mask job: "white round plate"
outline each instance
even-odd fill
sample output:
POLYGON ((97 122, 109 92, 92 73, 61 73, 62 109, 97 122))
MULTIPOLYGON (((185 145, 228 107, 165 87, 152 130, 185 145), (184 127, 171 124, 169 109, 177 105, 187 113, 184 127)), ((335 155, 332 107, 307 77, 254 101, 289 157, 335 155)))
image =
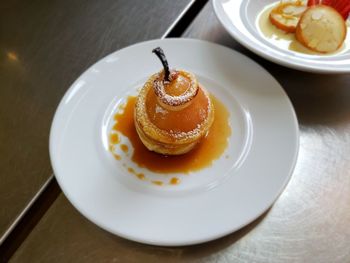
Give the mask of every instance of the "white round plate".
POLYGON ((253 0, 212 0, 213 7, 218 18, 221 23, 231 36, 247 48, 266 59, 284 66, 300 70, 318 73, 346 73, 350 72, 350 48, 345 52, 341 52, 337 54, 324 56, 320 55, 309 55, 278 47, 266 39, 261 32, 257 23, 257 20, 262 10, 267 6, 277 2, 277 0, 263 0, 259 1, 253 0))
MULTIPOLYGON (((139 242, 158 245, 175 246, 195 244, 215 239, 226 235, 250 223, 270 207, 285 187, 292 173, 298 153, 298 128, 296 116, 289 100, 282 88, 272 76, 256 63, 244 56, 230 49, 215 44, 197 40, 183 39, 167 39, 144 42, 120 50, 104 58, 92 66, 75 81, 63 98, 54 117, 50 137, 50 154, 53 168, 58 182, 66 196, 81 213, 97 225, 117 235, 139 242), (222 101, 230 112, 230 124, 232 131, 226 152, 208 168, 186 175, 178 174, 182 181, 179 185, 158 186, 139 180, 125 170, 120 161, 114 159, 108 149, 108 133, 113 121, 112 116, 128 95, 135 94, 147 77, 161 69, 161 63, 150 50, 158 46, 163 48, 172 67, 185 69, 194 73, 202 84, 213 94, 222 101)), ((143 169, 146 176, 164 177, 172 175, 155 174, 143 169)), ((125 160, 129 165, 133 165, 126 155, 125 160)))

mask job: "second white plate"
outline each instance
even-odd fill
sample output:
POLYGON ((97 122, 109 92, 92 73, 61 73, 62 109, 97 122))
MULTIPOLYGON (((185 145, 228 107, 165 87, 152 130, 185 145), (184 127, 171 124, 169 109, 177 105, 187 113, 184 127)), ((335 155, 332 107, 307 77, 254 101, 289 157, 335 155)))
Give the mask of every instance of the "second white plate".
MULTIPOLYGON (((50 137, 50 155, 54 171, 58 182, 67 197, 82 214, 101 227, 117 235, 140 242, 159 245, 174 246, 195 244, 215 239, 228 234, 250 223, 270 207, 285 187, 291 175, 297 158, 298 148, 298 127, 296 117, 292 106, 284 91, 271 75, 256 63, 242 55, 225 47, 203 41, 184 39, 166 39, 140 43, 115 52, 98 62, 81 75, 69 89, 59 105, 52 125, 50 137), (194 73, 205 87, 225 104, 230 112, 230 123, 232 131, 228 147, 222 157, 215 161, 212 166, 183 177, 181 185, 160 187, 138 180, 128 172, 110 154, 106 140, 113 114, 128 95, 136 93, 148 76, 160 70, 160 63, 150 51, 158 45, 163 48, 172 67, 185 69, 194 73)), ((147 175, 156 176, 148 171, 143 171, 147 175)))
POLYGON ((301 53, 286 49, 280 48, 264 38, 260 31, 257 20, 261 12, 268 6, 278 0, 264 0, 260 1, 250 0, 212 0, 213 7, 218 18, 221 23, 231 36, 251 51, 271 61, 287 67, 305 71, 320 73, 350 73, 350 52, 349 48, 346 52, 341 52, 337 54, 324 56, 322 55, 310 55, 301 53))

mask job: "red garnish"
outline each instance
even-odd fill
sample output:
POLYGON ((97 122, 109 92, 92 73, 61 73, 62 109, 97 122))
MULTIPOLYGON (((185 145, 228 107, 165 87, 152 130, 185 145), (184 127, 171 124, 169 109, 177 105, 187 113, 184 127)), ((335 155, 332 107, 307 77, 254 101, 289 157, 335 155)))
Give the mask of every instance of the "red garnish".
POLYGON ((350 11, 350 0, 308 0, 307 6, 312 6, 321 4, 324 5, 330 6, 337 10, 345 20, 348 18, 350 11))
POLYGON ((336 1, 332 0, 334 1, 330 0, 324 0, 319 3, 322 3, 324 5, 332 6, 332 3, 336 1))
POLYGON ((350 1, 339 0, 341 1, 332 1, 335 3, 331 6, 333 7, 337 10, 342 10, 349 4, 348 2, 350 1))
POLYGON ((344 20, 345 20, 347 19, 350 13, 350 4, 349 4, 339 13, 343 16, 344 20))
POLYGON ((307 5, 310 6, 316 5, 320 3, 318 2, 321 0, 308 0, 308 1, 307 5))

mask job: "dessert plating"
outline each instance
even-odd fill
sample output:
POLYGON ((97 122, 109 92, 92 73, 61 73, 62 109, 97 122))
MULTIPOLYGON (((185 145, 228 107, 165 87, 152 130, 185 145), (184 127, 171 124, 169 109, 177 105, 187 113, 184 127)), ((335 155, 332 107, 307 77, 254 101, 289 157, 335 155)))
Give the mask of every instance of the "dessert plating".
POLYGON ((135 108, 135 117, 134 119, 136 130, 142 142, 149 150, 166 155, 178 155, 186 153, 193 149, 200 140, 207 135, 208 131, 214 120, 214 108, 208 92, 199 84, 194 74, 183 70, 169 70, 168 64, 163 52, 159 47, 152 51, 161 59, 164 69, 157 73, 152 75, 145 83, 138 96, 135 108))
POLYGON ((346 22, 350 9, 350 1, 346 0, 310 0, 308 1, 294 0, 288 1, 281 1, 269 8, 264 10, 259 17, 259 25, 261 32, 275 44, 281 47, 287 45, 288 49, 304 53, 317 55, 324 54, 333 54, 340 51, 345 51, 346 46, 344 42, 349 42, 349 38, 346 37, 347 33, 347 27, 346 22), (269 14, 265 15, 266 12, 269 14))

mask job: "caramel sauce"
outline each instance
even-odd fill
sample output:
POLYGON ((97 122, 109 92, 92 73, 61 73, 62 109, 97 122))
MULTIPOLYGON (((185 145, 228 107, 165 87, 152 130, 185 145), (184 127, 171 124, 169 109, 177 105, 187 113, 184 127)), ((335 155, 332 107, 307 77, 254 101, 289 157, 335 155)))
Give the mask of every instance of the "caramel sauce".
POLYGON ((115 145, 112 143, 110 143, 109 146, 109 150, 110 152, 114 152, 115 150, 115 145))
POLYGON ((170 179, 169 184, 174 185, 176 185, 180 183, 180 179, 176 177, 174 177, 170 179))
POLYGON ((123 144, 120 145, 121 150, 125 153, 129 152, 127 151, 129 150, 127 145, 123 144))
POLYGON ((192 130, 196 128, 198 124, 202 123, 206 119, 208 110, 208 100, 204 93, 202 89, 200 88, 196 97, 192 100, 190 105, 183 109, 179 111, 168 111, 162 108, 158 103, 157 96, 153 90, 150 90, 147 95, 146 102, 147 113, 150 120, 155 125, 159 128, 163 130, 170 131, 178 131, 187 132, 192 130))
POLYGON ((139 173, 135 175, 139 178, 137 179, 144 180, 145 180, 146 177, 145 176, 143 173, 139 173))
POLYGON ((128 172, 134 175, 139 179, 141 180, 145 180, 146 178, 144 174, 142 173, 137 173, 133 168, 129 167, 127 168, 128 172))
POLYGON ((113 127, 113 132, 119 132, 128 138, 130 141, 134 150, 131 157, 133 162, 137 164, 140 167, 146 168, 151 171, 158 173, 187 173, 200 170, 211 165, 215 159, 218 159, 224 152, 228 144, 228 139, 231 134, 231 129, 229 125, 229 113, 224 105, 217 99, 213 95, 211 97, 215 110, 215 118, 207 136, 192 150, 188 153, 178 156, 166 156, 149 151, 143 144, 139 138, 134 125, 134 108, 136 100, 136 97, 128 97, 123 113, 117 113, 115 116, 116 123, 113 127))
POLYGON ((158 180, 155 180, 151 182, 155 185, 162 186, 164 183, 163 182, 158 180))
POLYGON ((121 160, 121 156, 117 154, 113 154, 114 158, 117 160, 121 160))
POLYGON ((110 136, 110 142, 113 144, 118 144, 120 141, 119 135, 116 133, 112 133, 110 136))

